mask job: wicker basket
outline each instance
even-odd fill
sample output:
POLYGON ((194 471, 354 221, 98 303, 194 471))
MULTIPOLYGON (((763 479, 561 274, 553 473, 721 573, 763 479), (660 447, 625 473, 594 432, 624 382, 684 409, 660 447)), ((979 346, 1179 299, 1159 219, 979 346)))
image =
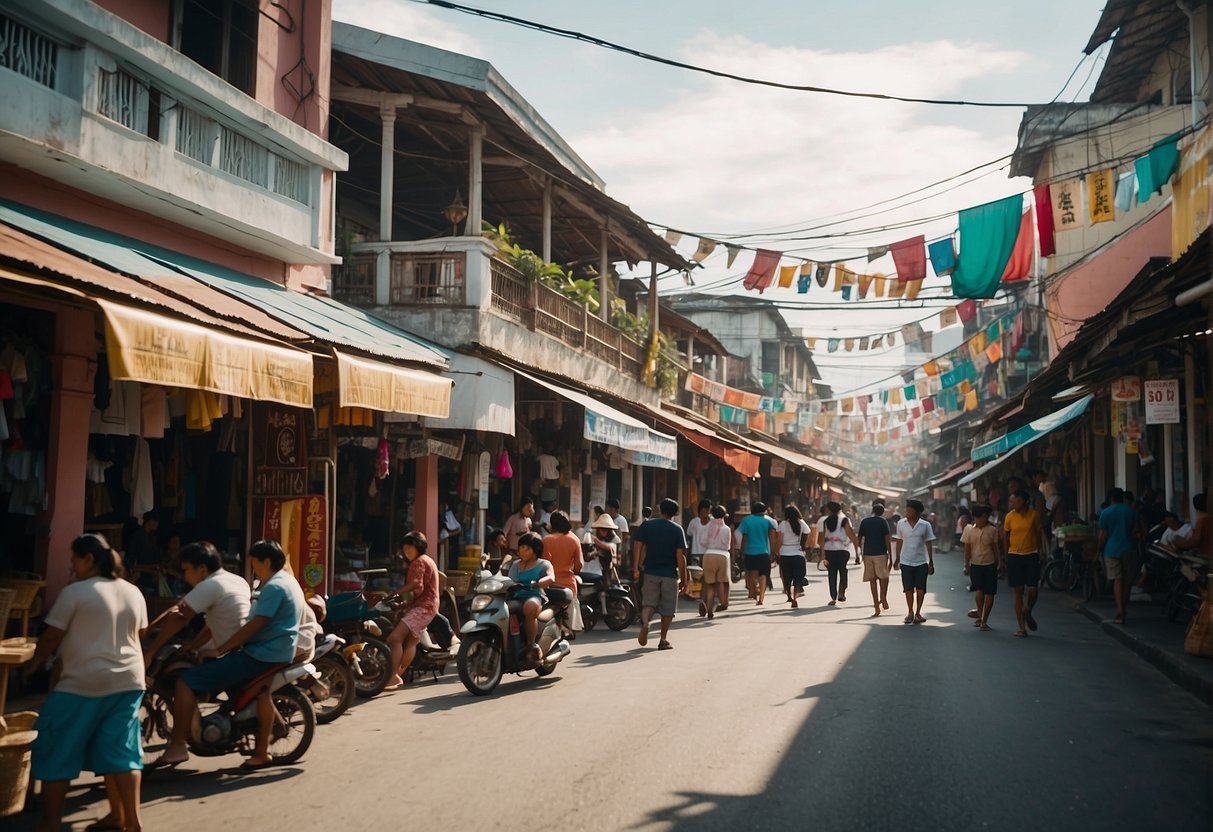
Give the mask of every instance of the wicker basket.
POLYGON ((475 576, 471 572, 451 571, 446 573, 446 579, 448 587, 453 594, 458 597, 466 596, 471 590, 473 581, 475 576))
POLYGON ((10 611, 17 594, 16 590, 0 587, 0 640, 5 635, 4 631, 8 622, 10 611))
POLYGON ((40 614, 41 608, 39 593, 45 586, 45 581, 36 575, 29 573, 16 573, 0 577, 0 588, 15 590, 16 595, 11 604, 11 612, 1 620, 7 622, 8 617, 20 618, 22 622, 22 637, 28 636, 28 623, 30 617, 40 614))
POLYGON ((31 745, 37 734, 33 727, 37 714, 27 711, 6 715, 7 730, 0 737, 0 817, 16 814, 24 809, 30 780, 31 758, 31 745))

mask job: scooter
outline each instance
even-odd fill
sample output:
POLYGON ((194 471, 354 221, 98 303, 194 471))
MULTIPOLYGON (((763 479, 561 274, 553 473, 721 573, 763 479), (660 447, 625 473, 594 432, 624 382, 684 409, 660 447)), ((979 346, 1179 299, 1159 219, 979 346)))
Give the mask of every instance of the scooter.
POLYGON ((328 601, 328 613, 322 624, 326 632, 339 636, 347 642, 347 651, 357 646, 357 670, 354 683, 355 695, 360 698, 371 698, 381 693, 391 676, 391 652, 387 644, 382 640, 387 635, 377 621, 383 613, 371 605, 364 590, 334 594, 328 601))
POLYGON ((629 589, 620 585, 604 587, 602 577, 594 581, 582 575, 582 581, 578 589, 578 602, 581 606, 584 629, 588 632, 595 626, 600 619, 613 631, 622 631, 634 622, 638 614, 629 589))
POLYGON ((557 615, 558 609, 572 602, 572 593, 560 587, 549 586, 545 590, 547 601, 536 622, 539 655, 537 659, 524 654, 522 603, 514 597, 518 591, 531 588, 529 584, 521 584, 509 578, 493 577, 478 582, 471 606, 471 618, 460 628, 462 639, 457 656, 457 666, 461 682, 473 695, 484 696, 493 692, 506 672, 518 674, 532 669, 541 677, 551 674, 561 660, 571 652, 568 640, 562 637, 557 615))
POLYGON ((358 655, 365 647, 365 643, 346 644, 345 640, 329 632, 317 640, 312 663, 316 668, 316 673, 307 677, 302 681, 301 686, 312 701, 318 724, 328 724, 345 712, 352 705, 356 695, 357 678, 361 676, 361 663, 358 655))
MULTIPOLYGON (((429 674, 436 680, 444 674, 447 665, 455 660, 455 655, 460 643, 448 619, 441 612, 436 614, 419 641, 413 659, 403 675, 404 681, 409 684, 422 676, 429 674)), ((395 627, 405 602, 398 594, 383 599, 372 608, 381 614, 375 623, 382 629, 389 630, 395 627)))

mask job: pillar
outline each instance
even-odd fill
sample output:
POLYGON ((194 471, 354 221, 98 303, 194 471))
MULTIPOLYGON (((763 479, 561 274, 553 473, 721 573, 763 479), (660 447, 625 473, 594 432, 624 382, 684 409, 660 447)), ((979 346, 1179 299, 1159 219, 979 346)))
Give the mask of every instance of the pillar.
POLYGON ((609 242, 609 230, 608 225, 604 223, 601 230, 599 273, 600 313, 601 320, 610 322, 609 270, 608 248, 609 242))
POLYGON ((70 542, 82 533, 86 495, 85 468, 88 452, 89 420, 93 402, 93 384, 96 367, 96 319, 92 310, 66 309, 56 315, 54 351, 51 357, 52 395, 46 480, 48 509, 38 519, 36 561, 47 581, 47 604, 52 603, 60 590, 69 583, 70 542))
POLYGON ((480 236, 483 222, 483 170, 482 155, 484 128, 481 124, 471 126, 470 133, 469 160, 469 199, 468 214, 465 229, 465 236, 480 236))
POLYGON ((542 215, 542 256, 545 263, 552 263, 552 180, 550 176, 544 176, 542 215))
MULTIPOLYGON (((425 535, 429 545, 429 553, 436 557, 438 552, 439 532, 439 509, 438 458, 434 454, 415 459, 415 483, 414 528, 425 535)), ((449 564, 438 563, 440 569, 449 568, 449 564)))
MULTIPOLYGON (((391 242, 393 235, 394 165, 394 149, 396 110, 394 105, 383 103, 380 108, 380 114, 382 131, 381 140, 381 171, 379 239, 384 242, 391 242)), ((377 255, 375 300, 376 305, 385 306, 390 303, 390 254, 386 248, 377 255)))

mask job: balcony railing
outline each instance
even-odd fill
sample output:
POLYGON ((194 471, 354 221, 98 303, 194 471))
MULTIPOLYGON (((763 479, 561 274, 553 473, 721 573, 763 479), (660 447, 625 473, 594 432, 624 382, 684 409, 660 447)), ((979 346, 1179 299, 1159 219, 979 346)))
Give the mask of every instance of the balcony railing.
POLYGON ((466 255, 462 252, 447 254, 415 254, 393 253, 390 258, 390 305, 421 305, 461 307, 466 305, 466 255))
POLYGON ((6 68, 51 89, 55 89, 59 65, 59 47, 56 42, 9 17, 0 14, 0 67, 6 68))
POLYGON ((332 291, 335 298, 342 302, 361 307, 370 307, 375 305, 376 297, 375 277, 376 273, 376 258, 371 255, 355 255, 346 257, 344 264, 332 266, 332 291))

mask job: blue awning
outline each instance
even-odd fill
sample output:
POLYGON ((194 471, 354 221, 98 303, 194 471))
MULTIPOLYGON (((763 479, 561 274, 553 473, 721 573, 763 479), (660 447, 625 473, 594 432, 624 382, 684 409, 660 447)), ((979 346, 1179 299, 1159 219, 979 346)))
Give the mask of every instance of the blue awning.
POLYGON ((1093 399, 1093 395, 1088 395, 1067 407, 1034 421, 991 442, 981 445, 972 452, 973 459, 977 460, 979 451, 983 453, 982 459, 988 459, 989 455, 984 449, 997 446, 994 453, 1001 449, 1007 452, 964 476, 958 482, 962 487, 980 478, 1013 457, 1013 452, 1024 448, 1053 431, 1080 417, 1085 411, 1093 399), (1013 436, 1019 436, 1021 441, 1013 442, 1007 441, 1013 436))

